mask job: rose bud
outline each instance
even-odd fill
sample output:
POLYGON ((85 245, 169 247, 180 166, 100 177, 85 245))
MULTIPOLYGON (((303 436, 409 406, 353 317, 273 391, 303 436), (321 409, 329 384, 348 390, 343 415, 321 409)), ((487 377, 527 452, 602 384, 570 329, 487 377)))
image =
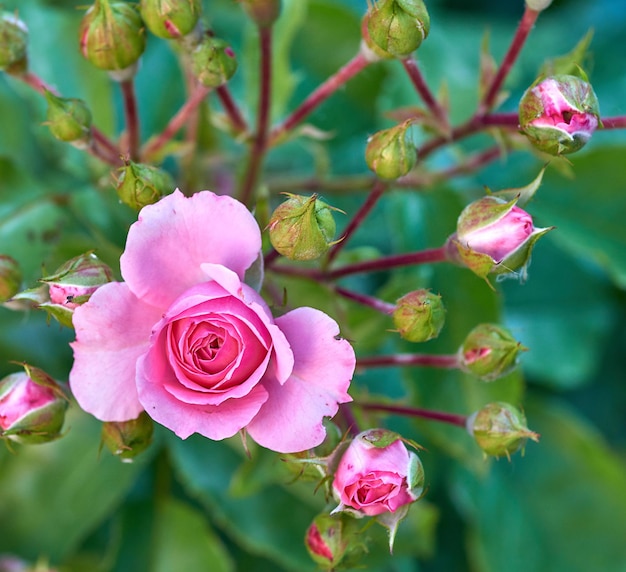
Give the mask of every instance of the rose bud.
POLYGON ((423 0, 380 0, 370 9, 367 21, 367 28, 369 39, 380 49, 396 57, 405 58, 418 48, 429 33, 430 27, 430 18, 423 0))
POLYGON ((392 180, 405 175, 414 167, 417 157, 416 149, 408 131, 410 120, 394 127, 377 132, 368 139, 365 155, 367 166, 382 179, 392 180))
POLYGON ((315 260, 324 254, 334 242, 332 242, 336 228, 335 222, 331 210, 337 210, 317 198, 317 193, 308 197, 286 193, 289 198, 275 209, 270 219, 268 226, 270 240, 274 248, 282 255, 293 260, 315 260))
POLYGON ((48 102, 46 122, 53 136, 58 139, 65 142, 72 143, 75 147, 83 148, 89 143, 91 136, 92 115, 85 102, 79 99, 67 98, 62 98, 55 95, 49 91, 45 91, 45 96, 48 102))
POLYGON ((193 73, 200 83, 207 87, 216 88, 226 83, 235 73, 238 65, 235 55, 231 47, 223 40, 206 35, 202 39, 193 49, 191 53, 191 65, 193 73))
POLYGON ((134 458, 148 448, 152 441, 153 431, 153 421, 144 411, 135 419, 119 422, 104 422, 102 429, 102 442, 109 449, 111 453, 117 456, 124 462, 128 463, 133 462, 134 458))
POLYGON ((61 389, 54 380, 41 370, 24 364, 25 371, 8 375, 0 381, 0 437, 9 439, 24 444, 33 444, 46 443, 59 437, 64 420, 65 412, 68 402, 61 389))
POLYGON ((25 23, 19 19, 16 15, 8 12, 0 12, 0 70, 5 71, 10 74, 16 74, 23 73, 27 68, 27 51, 28 29, 25 23))
POLYGON ((600 123, 599 106, 597 98, 590 84, 576 76, 566 75, 557 75, 542 80, 529 88, 524 94, 520 102, 519 120, 521 129, 536 148, 553 156, 575 152, 584 146, 600 123))
POLYGON ((260 27, 269 27, 278 19, 281 9, 281 0, 239 0, 244 10, 251 19, 260 27))
POLYGON ((74 309, 87 301, 100 286, 113 280, 113 273, 109 266, 99 260, 95 254, 90 252, 78 256, 67 261, 53 274, 40 280, 48 285, 49 301, 41 303, 39 307, 45 310, 62 324, 68 327, 72 327, 72 317, 74 309))
POLYGON ((172 178, 166 171, 151 165, 136 163, 129 160, 124 168, 120 169, 120 175, 117 181, 116 188, 118 196, 123 203, 138 211, 147 205, 156 203, 161 197, 171 192, 176 187, 172 178))
POLYGON ((440 296, 424 289, 420 289, 409 293, 397 300, 393 316, 394 324, 403 339, 413 342, 425 342, 438 336, 445 322, 445 309, 440 296))
POLYGON ((500 326, 492 324, 479 324, 468 334, 459 351, 459 365, 462 370, 475 376, 484 381, 492 381, 504 376, 513 370, 517 364, 519 352, 528 350, 513 338, 508 330, 500 326))
POLYGON ((544 10, 552 4, 552 0, 526 0, 525 3, 528 8, 535 11, 539 12, 544 10))
POLYGON ((349 566, 354 558, 360 556, 365 549, 363 542, 360 527, 357 520, 348 515, 342 513, 334 516, 324 513, 315 517, 305 536, 305 545, 311 557, 315 563, 328 570, 334 570, 341 563, 342 567, 349 566))
POLYGON ((18 293, 21 284, 22 276, 18 263, 11 257, 7 255, 0 255, 0 303, 3 303, 10 299, 18 293))
POLYGON ((125 70, 135 64, 143 53, 145 48, 145 33, 143 23, 135 5, 124 2, 113 2, 109 0, 96 0, 93 6, 88 9, 81 22, 79 31, 80 43, 80 50, 83 56, 95 66, 100 69, 111 71, 125 70))
POLYGON ((456 233, 448 238, 447 245, 448 258, 467 267, 483 279, 489 274, 501 275, 520 271, 519 276, 524 280, 533 246, 538 239, 553 228, 535 228, 531 216, 516 205, 517 198, 508 202, 495 196, 486 196, 470 204, 463 210, 458 219, 456 233))
POLYGON ((155 35, 161 38, 168 39, 180 38, 190 33, 195 27, 199 19, 202 9, 201 0, 141 0, 140 7, 141 16, 148 29, 155 35))
POLYGON ((538 443, 539 435, 529 430, 526 424, 526 419, 524 414, 512 405, 502 402, 495 402, 487 405, 469 417, 467 423, 467 430, 475 439, 480 448, 488 455, 497 457, 506 456, 510 461, 510 455, 523 448, 528 438, 538 443))

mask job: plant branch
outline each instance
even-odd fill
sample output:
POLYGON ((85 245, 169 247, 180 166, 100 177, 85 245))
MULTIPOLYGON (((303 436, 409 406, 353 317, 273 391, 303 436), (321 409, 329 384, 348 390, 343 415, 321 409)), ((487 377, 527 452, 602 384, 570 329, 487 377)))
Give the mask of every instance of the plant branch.
POLYGON ((457 369, 459 365, 459 361, 456 354, 444 355, 416 354, 403 354, 381 355, 357 358, 357 368, 368 368, 402 366, 412 366, 431 367, 445 369, 457 369))
POLYGON ((140 136, 139 119, 137 107, 137 102, 134 85, 134 79, 130 78, 120 82, 124 105, 124 112, 128 138, 127 151, 131 160, 135 161, 139 161, 139 148, 140 136))
POLYGON ((215 91, 235 131, 240 132, 244 132, 248 129, 247 124, 231 95, 226 85, 222 85, 215 89, 215 91))
POLYGON ((467 416, 432 410, 405 406, 390 405, 362 402, 356 402, 353 404, 364 410, 387 412, 402 415, 422 418, 446 423, 465 428, 467 421, 467 416))
POLYGON ((415 59, 410 57, 401 61, 403 66, 418 93, 434 117, 438 119, 443 128, 448 128, 448 120, 446 112, 439 104, 427 85, 415 59))
POLYGON ((393 313, 395 309, 395 304, 391 304, 377 298, 354 292, 338 286, 334 287, 335 292, 347 299, 349 299, 371 308, 382 313, 389 315, 393 313))
POLYGON ((609 117, 601 119, 603 129, 617 129, 626 128, 626 115, 623 116, 609 117))

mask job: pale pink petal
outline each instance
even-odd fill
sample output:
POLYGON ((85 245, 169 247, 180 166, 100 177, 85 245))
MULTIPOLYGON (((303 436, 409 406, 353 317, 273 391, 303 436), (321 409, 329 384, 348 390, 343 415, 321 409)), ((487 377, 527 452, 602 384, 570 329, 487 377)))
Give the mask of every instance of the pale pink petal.
POLYGON ((122 275, 135 295, 151 305, 166 307, 187 289, 207 279, 201 267, 203 263, 223 264, 242 278, 246 269, 257 259, 261 246, 260 230, 254 218, 244 205, 227 196, 218 196, 208 191, 204 191, 187 198, 178 190, 153 205, 146 206, 140 213, 138 221, 132 225, 129 231, 125 251, 120 260, 122 275))
POLYGON ((276 323, 289 341, 294 357, 294 372, 283 385, 270 378, 263 382, 269 393, 269 398, 259 413, 248 426, 248 432, 253 439, 263 446, 278 452, 287 453, 307 450, 320 444, 325 439, 325 430, 322 423, 324 417, 333 417, 338 409, 338 404, 352 401, 347 392, 355 365, 354 351, 346 340, 334 338, 340 333, 335 321, 321 311, 310 308, 298 308, 277 319, 276 323))
POLYGON ((137 300, 124 283, 109 283, 99 288, 86 303, 74 310, 73 321, 76 332, 76 341, 71 344, 74 351, 74 362, 69 378, 71 389, 81 408, 103 421, 123 421, 136 418, 143 409, 138 399, 135 381, 136 361, 148 348, 151 329, 161 316, 162 311, 137 300))

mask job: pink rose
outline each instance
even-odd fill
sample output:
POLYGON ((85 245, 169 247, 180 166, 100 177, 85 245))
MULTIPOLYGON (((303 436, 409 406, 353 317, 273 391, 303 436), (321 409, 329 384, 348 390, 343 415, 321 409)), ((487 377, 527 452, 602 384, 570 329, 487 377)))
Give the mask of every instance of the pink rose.
POLYGON ((388 512, 392 513, 420 498, 423 488, 424 479, 422 466, 416 454, 408 450, 398 435, 382 429, 373 429, 364 432, 355 437, 341 458, 333 480, 333 492, 341 504, 333 512, 347 509, 362 515, 373 516, 388 512))
POLYGON ((338 338, 338 325, 323 312, 304 306, 275 319, 259 294, 243 282, 244 273, 260 257, 261 239, 258 223, 243 205, 232 198, 204 191, 186 199, 178 190, 155 204, 145 207, 129 231, 120 269, 126 282, 106 284, 73 313, 77 339, 73 344, 75 362, 70 375, 70 386, 81 407, 103 421, 124 421, 136 418, 142 410, 183 439, 196 432, 215 441, 229 437, 244 429, 259 444, 279 452, 297 452, 319 445, 324 439, 323 417, 335 415, 339 404, 352 400, 346 392, 355 366, 355 355, 348 341, 338 338))

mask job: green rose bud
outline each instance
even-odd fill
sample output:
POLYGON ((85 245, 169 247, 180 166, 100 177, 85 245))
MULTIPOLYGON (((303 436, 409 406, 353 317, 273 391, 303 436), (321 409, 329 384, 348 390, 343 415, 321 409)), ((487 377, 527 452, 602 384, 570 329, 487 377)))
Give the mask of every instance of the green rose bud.
POLYGON ((526 424, 526 419, 524 414, 513 406, 502 402, 496 402, 488 404, 468 418, 467 425, 468 432, 473 436, 481 449, 488 455, 496 457, 506 456, 510 461, 510 455, 524 446, 528 439, 538 442, 539 435, 529 430, 526 424))
POLYGON ((0 255, 0 303, 4 303, 18 293, 21 285, 22 277, 19 265, 13 258, 7 255, 0 255))
POLYGON ((270 241, 275 249, 282 255, 293 260, 314 260, 323 255, 333 243, 332 241, 336 228, 335 222, 331 211, 336 210, 317 198, 317 194, 307 197, 291 194, 287 194, 289 198, 274 210, 268 225, 270 241))
POLYGON ((78 99, 61 98, 46 90, 45 95, 48 102, 48 107, 46 119, 46 123, 54 137, 62 141, 70 143, 78 147, 84 147, 89 143, 91 136, 90 130, 92 122, 92 116, 90 110, 82 100, 78 99))
POLYGON ((417 157, 416 148, 408 132, 411 122, 408 121, 394 127, 377 132, 369 138, 365 153, 366 164, 379 178, 391 180, 396 179, 409 173, 416 163, 417 157))
POLYGON ((201 0, 141 0, 140 7, 141 17, 150 31, 155 35, 161 38, 168 39, 180 38, 190 33, 195 27, 201 14, 202 8, 201 0))
POLYGON ((0 70, 12 74, 18 74, 27 70, 27 51, 28 29, 25 23, 18 18, 14 14, 7 12, 0 12, 0 70))
POLYGON ((394 324, 403 339, 413 342, 425 342, 438 336, 445 322, 445 309, 440 296, 424 289, 420 289, 409 293, 399 299, 396 303, 396 307, 393 313, 394 324))
POLYGON ((134 458, 148 448, 152 441, 153 431, 153 420, 143 411, 136 419, 120 422, 106 422, 103 424, 101 437, 103 443, 112 453, 120 458, 124 462, 128 463, 133 462, 134 458))
POLYGON ((81 54, 97 68, 109 71, 125 70, 137 62, 145 48, 145 32, 141 18, 135 5, 122 2, 113 2, 109 0, 96 0, 93 6, 88 9, 81 22, 79 32, 81 54))
POLYGON ((517 364, 519 353, 527 349, 514 339, 508 330, 500 326, 492 324, 480 324, 469 333, 459 351, 459 364, 461 369, 485 381, 493 381, 511 372, 517 364))
POLYGON ((281 0, 240 0, 241 5, 250 18, 260 27, 270 27, 278 18, 281 11, 281 0))
POLYGON ((235 54, 228 44, 223 40, 205 35, 201 41, 191 50, 191 61, 192 71, 200 83, 207 87, 216 88, 226 83, 234 74, 237 68, 237 62, 235 54))
POLYGON ((558 75, 546 78, 530 87, 524 94, 520 102, 519 119, 521 129, 536 148, 552 155, 568 154, 579 150, 587 143, 600 123, 599 104, 591 85, 578 77, 570 75, 558 75))
POLYGON ((139 210, 147 205, 156 203, 163 195, 168 194, 173 191, 175 185, 171 176, 165 171, 151 165, 136 163, 128 161, 127 165, 119 170, 121 173, 118 179, 116 188, 118 196, 122 202, 134 209, 139 210))
POLYGON ((9 439, 22 444, 35 444, 46 443, 59 437, 64 420, 65 412, 68 402, 61 389, 54 380, 43 371, 28 365, 24 364, 24 372, 12 374, 0 380, 0 437, 9 439))
POLYGON ((430 31, 430 19, 425 5, 422 0, 380 0, 374 4, 370 11, 367 23, 368 35, 372 42, 382 50, 398 58, 406 58, 419 47, 430 31))

